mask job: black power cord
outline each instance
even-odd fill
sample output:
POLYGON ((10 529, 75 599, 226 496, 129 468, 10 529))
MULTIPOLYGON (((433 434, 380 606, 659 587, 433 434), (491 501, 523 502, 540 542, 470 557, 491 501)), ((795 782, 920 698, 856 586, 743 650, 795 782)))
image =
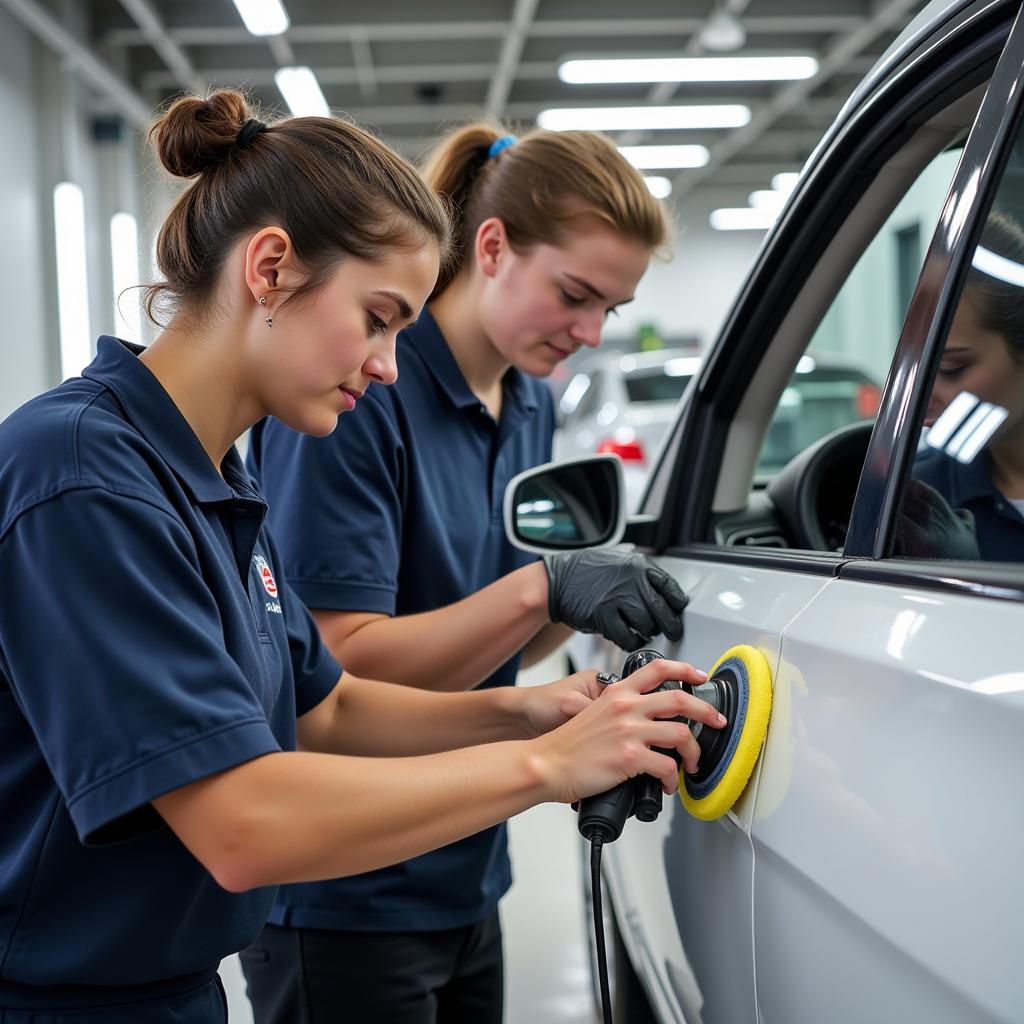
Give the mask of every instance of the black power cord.
POLYGON ((612 1014, 603 918, 601 876, 601 856, 604 840, 601 835, 594 835, 591 840, 592 901, 594 913, 595 940, 603 1019, 604 1024, 614 1024, 612 1014))
MULTIPOLYGON (((628 817, 634 813, 642 821, 655 821, 662 809, 662 792, 660 780, 650 776, 641 775, 622 782, 608 791, 585 798, 572 806, 578 810, 578 828, 582 836, 591 843, 592 897, 596 951, 604 1024, 613 1024, 603 919, 600 863, 602 847, 618 838, 628 817)), ((655 650, 643 650, 630 655, 624 665, 623 676, 628 676, 650 662, 662 658, 655 650)), ((600 672, 597 680, 603 685, 613 685, 620 677, 600 672)), ((677 681, 666 680, 659 685, 658 690, 680 689, 683 685, 677 681)), ((682 761, 677 750, 659 751, 675 758, 677 765, 682 761)), ((688 722, 680 717, 679 722, 688 722)))

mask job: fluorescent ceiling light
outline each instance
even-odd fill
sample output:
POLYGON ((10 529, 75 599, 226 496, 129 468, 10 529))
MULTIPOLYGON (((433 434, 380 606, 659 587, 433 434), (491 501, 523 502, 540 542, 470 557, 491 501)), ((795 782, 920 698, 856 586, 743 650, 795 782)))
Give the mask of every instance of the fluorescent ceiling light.
POLYGON ((925 443, 930 447, 942 450, 962 463, 968 464, 975 458, 1007 418, 1009 412, 1003 407, 982 401, 969 392, 960 392, 939 416, 925 435, 925 443))
POLYGON ((126 291, 139 284, 137 221, 130 213, 119 212, 112 216, 110 226, 114 313, 114 325, 122 323, 127 327, 129 339, 137 342, 141 341, 142 326, 138 291, 126 291))
POLYGON ((62 379, 77 376, 90 361, 92 353, 89 316, 84 205, 83 194, 79 185, 69 182, 61 182, 55 188, 53 194, 56 252, 61 368, 62 379))
POLYGON ((799 176, 799 172, 785 172, 774 175, 771 179, 772 189, 786 194, 791 192, 795 189, 799 176))
POLYGON ((293 116, 330 116, 330 110, 315 75, 309 67, 299 66, 295 67, 282 67, 275 72, 275 81, 293 116))
POLYGON ((977 406, 979 400, 972 394, 965 391, 958 394, 943 411, 928 430, 926 441, 929 446, 938 449, 943 448, 953 435, 977 406))
POLYGON ((748 198, 748 203, 752 208, 763 209, 771 209, 779 212, 786 199, 786 194, 772 189, 767 190, 757 190, 751 193, 748 198))
POLYGON ((653 176, 649 175, 644 177, 645 182, 649 190, 654 197, 661 199, 667 198, 671 194, 672 188, 672 183, 669 178, 662 176, 653 176))
POLYGON ((978 412, 984 411, 984 415, 980 415, 974 423, 972 432, 958 447, 956 457, 961 463, 968 464, 974 459, 1008 417, 1008 412, 1004 407, 983 403, 978 412))
POLYGON ((259 36, 276 35, 282 33, 288 29, 290 22, 287 14, 279 0, 233 0, 247 30, 252 34, 259 36))
POLYGON ((735 128, 748 124, 751 117, 750 108, 740 104, 718 104, 714 105, 683 105, 624 107, 555 108, 542 111, 537 118, 538 126, 555 131, 580 130, 606 131, 735 128))
POLYGON ((1024 287, 1024 266, 978 245, 972 257, 972 266, 979 271, 991 277, 1019 287, 1024 287))
POLYGON ((558 69, 559 78, 564 82, 577 84, 659 82, 721 82, 790 80, 811 78, 818 70, 818 63, 812 56, 788 56, 595 59, 574 59, 563 62, 558 69))
POLYGON ((697 145, 666 145, 664 146, 621 146, 617 149, 635 168, 643 169, 695 168, 704 166, 708 162, 709 152, 706 147, 697 145))
POLYGON ((710 225, 717 230, 765 230, 771 227, 777 218, 777 210, 766 208, 721 208, 713 211, 710 216, 710 225))

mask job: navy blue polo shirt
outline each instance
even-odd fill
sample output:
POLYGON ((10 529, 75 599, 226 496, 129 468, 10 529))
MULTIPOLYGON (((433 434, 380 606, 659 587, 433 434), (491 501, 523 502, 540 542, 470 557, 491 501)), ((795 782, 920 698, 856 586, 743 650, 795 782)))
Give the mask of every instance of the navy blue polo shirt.
POLYGON ((300 601, 289 591, 263 523, 266 507, 232 448, 218 473, 184 418, 133 348, 104 336, 94 362, 78 377, 25 404, 0 426, 0 821, 0 1006, 92 1005, 139 998, 148 991, 166 995, 212 975, 222 957, 247 945, 262 927, 276 890, 272 887, 236 895, 222 890, 152 809, 152 798, 261 755, 295 747, 295 717, 319 703, 334 687, 341 672, 300 601))
MULTIPOLYGON (((342 417, 335 432, 327 438, 304 437, 269 419, 254 428, 248 463, 271 507, 270 520, 290 584, 310 608, 408 615, 437 609, 466 597, 535 558, 512 547, 505 538, 502 505, 506 484, 515 474, 550 459, 554 408, 546 385, 511 368, 504 377, 501 419, 497 423, 470 389, 431 314, 425 309, 416 324, 398 336, 399 382, 389 387, 372 384, 353 412, 342 417)), ((273 923, 315 928, 386 931, 442 929, 474 923, 489 915, 511 883, 504 824, 402 864, 340 880, 283 887, 270 919, 273 923)), ((513 684, 520 659, 516 655, 480 685, 513 684)))
POLYGON ((966 508, 974 514, 976 539, 982 559, 988 561, 1024 562, 1024 519, 993 483, 993 468, 990 452, 984 448, 970 463, 965 464, 936 449, 929 449, 914 460, 913 476, 936 489, 955 508, 966 508))

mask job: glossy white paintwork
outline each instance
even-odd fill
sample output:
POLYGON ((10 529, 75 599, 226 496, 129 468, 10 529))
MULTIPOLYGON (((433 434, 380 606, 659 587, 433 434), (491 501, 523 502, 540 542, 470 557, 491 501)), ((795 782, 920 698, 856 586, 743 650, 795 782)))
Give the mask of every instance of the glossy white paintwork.
MULTIPOLYGON (((634 962, 658 1000, 663 1019, 705 1024, 732 1024, 755 1019, 751 905, 753 858, 748 832, 754 812, 754 787, 751 783, 728 817, 712 825, 692 819, 674 797, 654 824, 629 820, 621 838, 605 850, 607 873, 620 919, 628 933, 631 920, 639 923, 635 933, 624 935, 634 962)), ((821 576, 795 576, 780 587, 776 571, 759 569, 737 569, 722 564, 659 559, 690 595, 684 640, 678 647, 659 639, 650 645, 667 657, 682 659, 708 670, 727 649, 743 642, 763 652, 773 670, 778 659, 782 631, 827 583, 821 576)), ((621 672, 621 656, 613 667, 621 672)))
POLYGON ((833 581, 786 630, 776 688, 779 699, 772 716, 752 827, 755 855, 755 936, 758 994, 764 1023, 809 1024, 885 1020, 947 1024, 1020 1021, 1024 1015, 1022 884, 1024 831, 1021 827, 1021 752, 1024 733, 1024 658, 1016 640, 1024 633, 1024 609, 1019 603, 852 581, 833 581))

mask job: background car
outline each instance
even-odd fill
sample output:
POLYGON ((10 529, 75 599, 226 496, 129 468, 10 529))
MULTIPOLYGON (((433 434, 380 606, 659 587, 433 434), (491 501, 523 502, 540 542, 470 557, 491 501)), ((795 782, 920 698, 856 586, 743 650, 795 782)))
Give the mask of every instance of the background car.
MULTIPOLYGON (((647 477, 685 389, 700 367, 701 355, 693 350, 665 349, 650 352, 624 353, 613 351, 597 352, 581 363, 558 399, 559 425, 554 442, 555 461, 592 453, 616 453, 623 461, 629 510, 638 508, 647 477)), ((757 467, 758 474, 771 475, 811 443, 836 428, 875 416, 881 394, 877 383, 852 359, 831 353, 809 353, 801 359, 776 409, 757 467)))
MULTIPOLYGON (((859 87, 810 160, 724 325, 673 417, 627 539, 673 574, 690 596, 682 643, 656 642, 659 652, 708 668, 737 643, 761 651, 773 674, 774 702, 766 743, 748 787, 729 812, 713 823, 696 821, 675 801, 652 825, 629 821, 621 839, 605 847, 604 875, 610 903, 619 1020, 729 1024, 835 1024, 894 1021, 952 1024, 1019 1021, 1024 1000, 1024 922, 1017 897, 1024 850, 1020 803, 1020 737, 1024 731, 1024 674, 1017 639, 1024 627, 1024 555, 999 563, 939 547, 928 557, 901 548, 926 408, 979 233, 994 208, 1024 220, 1024 149, 1020 127, 1024 77, 1024 25, 1016 23, 1022 5, 1001 0, 943 0, 922 11, 859 87), (792 434, 793 457, 782 467, 766 454, 801 360, 812 353, 850 359, 885 386, 877 416, 816 437, 792 434)), ((602 640, 579 638, 573 647, 575 662, 621 672, 624 654, 602 640)))

